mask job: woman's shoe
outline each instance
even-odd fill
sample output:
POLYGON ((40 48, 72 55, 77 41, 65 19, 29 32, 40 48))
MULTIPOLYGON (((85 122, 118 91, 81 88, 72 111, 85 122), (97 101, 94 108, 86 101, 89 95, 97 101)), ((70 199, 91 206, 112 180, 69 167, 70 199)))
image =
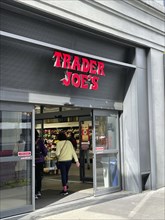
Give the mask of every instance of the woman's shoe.
POLYGON ((64 196, 69 194, 68 191, 65 191, 63 194, 64 196))
POLYGON ((41 192, 38 192, 37 195, 39 197, 41 197, 41 192))
POLYGON ((60 193, 60 195, 68 195, 69 194, 68 191, 66 191, 62 190, 60 193))

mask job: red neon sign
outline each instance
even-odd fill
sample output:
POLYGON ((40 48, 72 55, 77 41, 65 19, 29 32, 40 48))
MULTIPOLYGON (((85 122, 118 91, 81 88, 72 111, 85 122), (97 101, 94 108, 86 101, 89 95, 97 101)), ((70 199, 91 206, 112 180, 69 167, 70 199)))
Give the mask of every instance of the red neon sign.
POLYGON ((70 86, 71 85, 77 88, 96 90, 98 89, 98 86, 99 76, 105 76, 104 69, 104 63, 100 61, 92 60, 94 59, 89 59, 82 57, 76 56, 78 55, 72 56, 68 53, 64 53, 57 51, 55 51, 52 58, 55 59, 54 63, 54 67, 65 69, 69 69, 65 72, 65 77, 61 79, 62 84, 66 86, 70 86), (82 72, 81 74, 78 72, 82 72))

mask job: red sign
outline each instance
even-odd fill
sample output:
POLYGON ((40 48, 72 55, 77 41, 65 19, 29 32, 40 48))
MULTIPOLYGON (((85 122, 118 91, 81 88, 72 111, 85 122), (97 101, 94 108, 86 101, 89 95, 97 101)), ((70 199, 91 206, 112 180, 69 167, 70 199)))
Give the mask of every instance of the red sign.
POLYGON ((104 149, 104 147, 96 147, 96 151, 103 151, 104 149))
POLYGON ((54 63, 54 67, 65 69, 70 69, 65 72, 65 78, 61 79, 63 85, 67 86, 71 85, 77 88, 87 89, 96 90, 98 89, 98 82, 100 78, 98 77, 103 76, 105 76, 104 69, 104 63, 100 61, 92 60, 94 59, 89 59, 82 57, 76 56, 78 55, 73 56, 67 53, 63 53, 58 51, 55 51, 52 58, 55 59, 54 63), (84 74, 80 74, 79 72, 86 73, 84 74))
POLYGON ((23 152, 18 152, 18 156, 31 156, 31 151, 25 151, 23 152))

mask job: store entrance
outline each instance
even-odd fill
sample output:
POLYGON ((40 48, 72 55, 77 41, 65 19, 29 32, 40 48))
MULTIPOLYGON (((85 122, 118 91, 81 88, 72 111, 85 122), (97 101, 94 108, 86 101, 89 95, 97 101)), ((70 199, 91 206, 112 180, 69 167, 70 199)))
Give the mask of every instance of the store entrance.
MULTIPOLYGON (((43 189, 42 197, 42 201, 45 194, 46 205, 50 199, 50 203, 53 193, 53 203, 56 199, 57 203, 61 198, 59 194, 62 188, 61 183, 61 179, 60 172, 56 166, 56 161, 54 158, 54 154, 56 146, 58 133, 61 131, 65 132, 69 139, 72 133, 76 141, 77 146, 75 147, 77 155, 81 164, 80 168, 77 168, 74 161, 73 162, 69 174, 69 194, 89 189, 91 196, 93 195, 93 158, 91 141, 92 139, 92 118, 91 109, 77 108, 70 107, 46 106, 37 106, 36 108, 35 121, 36 125, 35 127, 38 131, 45 142, 45 144, 48 149, 48 154, 46 158, 44 170, 44 174, 42 184, 42 191, 43 189), (85 149, 85 145, 88 145, 88 149, 85 149)), ((36 201, 36 209, 42 207, 41 200, 36 201)), ((86 194, 89 196, 89 193, 86 194)))
MULTIPOLYGON (((77 169, 74 163, 72 164, 69 175, 70 187, 69 185, 70 194, 76 193, 76 199, 78 194, 87 196, 100 195, 121 190, 120 171, 120 158, 119 135, 119 116, 117 111, 80 108, 67 107, 55 107, 47 108, 45 111, 42 107, 42 112, 36 114, 36 128, 44 139, 48 149, 48 155, 45 163, 43 183, 43 189, 46 190, 45 195, 45 200, 48 201, 48 197, 52 198, 52 202, 60 200, 59 192, 61 191, 61 180, 60 175, 57 170, 53 156, 54 149, 57 141, 56 137, 59 131, 63 131, 68 135, 73 133, 77 143, 76 152, 80 161, 80 169, 77 169), (83 190, 89 190, 89 193, 77 193, 83 190)), ((37 200, 36 205, 36 209, 39 203, 37 200)), ((40 204, 38 208, 41 208, 40 204)))

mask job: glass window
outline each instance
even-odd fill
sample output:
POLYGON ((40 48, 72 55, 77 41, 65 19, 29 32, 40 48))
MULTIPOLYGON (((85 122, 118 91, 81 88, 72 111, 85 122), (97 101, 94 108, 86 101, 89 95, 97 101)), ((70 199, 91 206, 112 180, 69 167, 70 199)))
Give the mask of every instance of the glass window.
POLYGON ((32 145, 31 140, 31 117, 32 117, 31 113, 25 112, 13 112, 3 111, 5 112, 1 112, 0 129, 0 156, 12 156, 14 151, 17 146, 18 148, 18 143, 20 142, 24 143, 24 150, 30 150, 32 145))
POLYGON ((0 177, 1 181, 0 183, 1 205, 1 213, 5 212, 23 207, 32 204, 32 158, 31 154, 32 148, 32 112, 19 112, 1 111, 0 114, 0 160, 0 177), (25 155, 30 152, 28 159, 25 155))
POLYGON ((101 188, 105 188, 114 187, 118 186, 119 182, 118 180, 119 176, 118 166, 117 159, 117 154, 100 154, 96 155, 96 163, 97 181, 97 185, 98 189, 101 188))
POLYGON ((117 117, 116 115, 112 115, 110 116, 96 116, 95 121, 96 119, 95 125, 96 123, 96 150, 101 147, 104 150, 113 149, 117 149, 118 147, 118 137, 116 133, 117 127, 117 117))

